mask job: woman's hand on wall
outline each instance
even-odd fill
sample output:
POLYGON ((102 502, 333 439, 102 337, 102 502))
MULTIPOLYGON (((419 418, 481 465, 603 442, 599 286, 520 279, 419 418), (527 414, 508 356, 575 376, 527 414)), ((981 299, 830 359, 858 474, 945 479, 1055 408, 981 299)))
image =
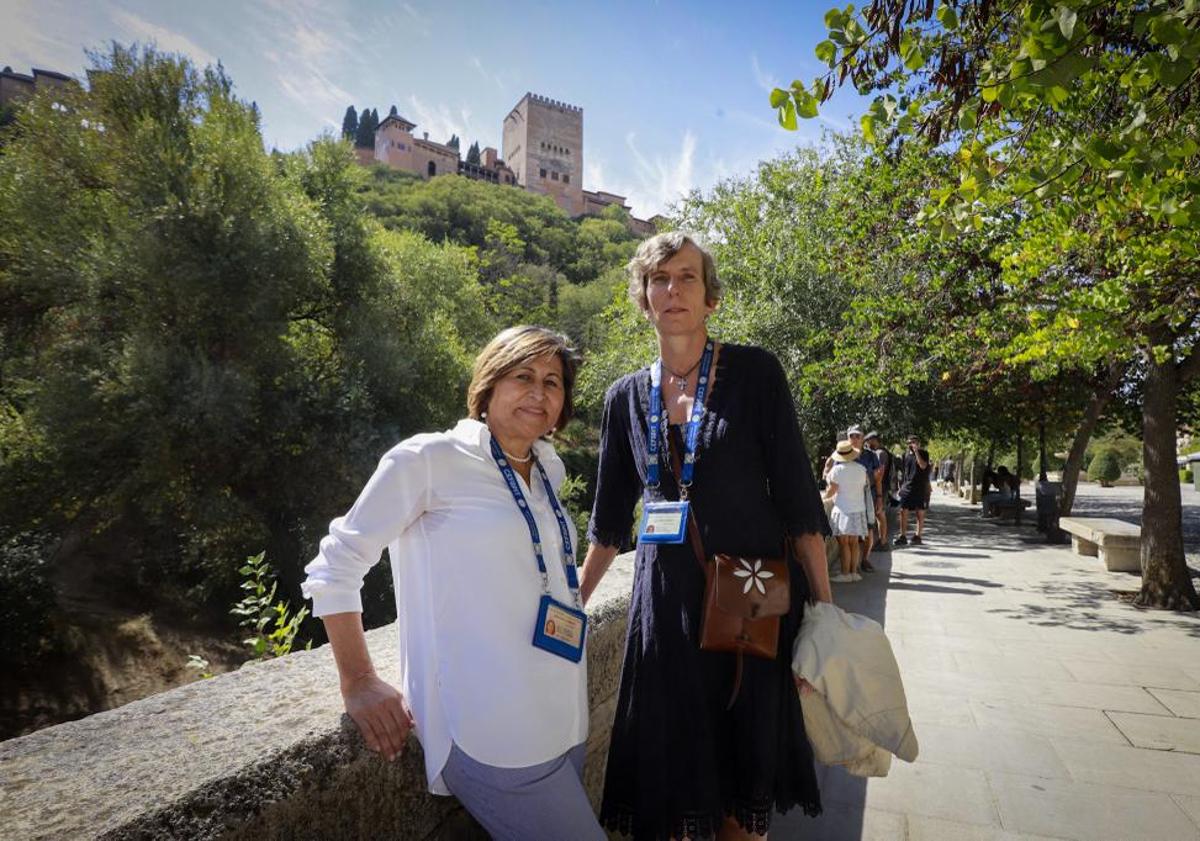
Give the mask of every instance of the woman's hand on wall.
POLYGON ((390 761, 403 753, 413 722, 402 695, 398 690, 371 672, 341 687, 346 710, 361 732, 369 749, 378 753, 390 761))

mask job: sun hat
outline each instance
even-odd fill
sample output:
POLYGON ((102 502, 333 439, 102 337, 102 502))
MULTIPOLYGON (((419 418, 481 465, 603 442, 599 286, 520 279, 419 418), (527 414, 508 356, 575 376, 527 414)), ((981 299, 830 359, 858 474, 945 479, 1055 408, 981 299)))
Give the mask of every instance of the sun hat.
POLYGON ((847 438, 853 435, 862 435, 862 428, 859 424, 855 424, 850 426, 847 430, 847 438))
POLYGON ((865 437, 865 440, 877 439, 880 438, 879 432, 874 430, 867 433, 865 437))
POLYGON ((849 440, 843 440, 838 442, 836 450, 832 457, 835 461, 842 462, 850 462, 857 459, 861 451, 853 447, 849 440))

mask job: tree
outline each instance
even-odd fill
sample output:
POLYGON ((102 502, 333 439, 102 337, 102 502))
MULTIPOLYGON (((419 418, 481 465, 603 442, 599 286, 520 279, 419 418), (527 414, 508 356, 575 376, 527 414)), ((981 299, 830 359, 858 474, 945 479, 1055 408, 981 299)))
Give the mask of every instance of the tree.
POLYGON ((359 148, 374 148, 375 140, 374 138, 375 132, 378 127, 378 120, 374 117, 373 113, 370 109, 364 108, 360 116, 355 137, 355 145, 359 148))
POLYGON ((358 129, 358 117, 353 105, 347 107, 343 120, 341 132, 341 136, 345 139, 351 141, 355 141, 358 129))
POLYGON ((1144 3, 1128 0, 1092 5, 1025 0, 1005 6, 977 0, 939 5, 913 0, 874 0, 860 14, 834 8, 824 18, 830 35, 815 50, 831 70, 811 83, 771 92, 783 125, 794 128, 797 114, 808 117, 848 79, 863 93, 880 92, 860 123, 865 137, 893 147, 914 134, 955 149, 957 176, 939 188, 925 216, 947 237, 1006 218, 1019 227, 1001 257, 1009 302, 1025 311, 1024 328, 1012 339, 1009 357, 1048 367, 1124 361, 1140 370, 1146 479, 1142 524, 1142 586, 1136 604, 1193 610, 1200 608, 1183 553, 1180 494, 1174 466, 1178 395, 1200 372, 1200 216, 1199 143, 1195 136, 1200 120, 1200 8, 1193 1, 1144 3))
POLYGON ((466 162, 469 164, 479 165, 481 162, 481 153, 478 141, 475 141, 471 146, 468 151, 466 158, 466 162))
POLYGON ((397 106, 393 104, 390 108, 388 116, 391 117, 399 117, 398 113, 397 106))
MULTIPOLYGON (((473 353, 497 328, 485 309, 473 249, 404 231, 386 231, 366 214, 359 188, 368 175, 343 143, 326 139, 290 155, 266 153, 249 105, 232 96, 232 83, 219 68, 199 72, 184 58, 114 45, 110 53, 95 57, 90 89, 35 96, 19 111, 19 125, 0 149, 0 572, 40 573, 30 554, 45 535, 64 545, 53 563, 85 562, 136 598, 187 617, 207 611, 215 618, 236 598, 239 560, 261 551, 294 559, 309 553, 332 513, 350 504, 382 451, 409 434, 450 424, 459 413, 473 353)), ((368 623, 388 619, 386 572, 367 581, 368 623)), ((280 591, 296 592, 301 565, 288 563, 280 569, 280 591)))
POLYGON ((460 142, 459 138, 456 134, 452 134, 451 138, 447 141, 446 145, 451 148, 458 150, 460 146, 460 142))
POLYGON ((1088 467, 1088 476, 1100 483, 1102 487, 1110 487, 1121 475, 1121 465, 1116 451, 1107 447, 1099 450, 1092 460, 1088 467))

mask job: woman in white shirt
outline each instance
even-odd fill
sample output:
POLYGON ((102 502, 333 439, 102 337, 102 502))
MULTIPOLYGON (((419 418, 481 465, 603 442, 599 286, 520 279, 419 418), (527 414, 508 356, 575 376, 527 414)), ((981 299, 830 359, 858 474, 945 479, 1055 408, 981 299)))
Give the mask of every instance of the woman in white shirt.
POLYGON ((862 580, 858 570, 861 562, 859 539, 867 534, 867 512, 866 505, 868 477, 866 469, 856 461, 860 453, 847 439, 839 442, 832 457, 834 465, 827 478, 828 486, 824 497, 834 499, 829 523, 839 544, 839 557, 842 571, 840 575, 832 576, 831 581, 843 583, 862 580))
POLYGON ((348 514, 333 521, 302 587, 326 627, 337 665, 346 708, 371 748, 391 761, 402 751, 411 727, 423 746, 430 792, 455 795, 495 838, 604 838, 581 782, 588 722, 585 649, 586 629, 572 553, 578 537, 554 491, 565 478, 565 467, 545 437, 570 419, 577 358, 564 337, 542 327, 515 327, 498 334, 477 357, 468 396, 469 416, 447 432, 415 435, 388 451, 348 514), (378 677, 368 656, 361 620, 360 584, 387 545, 398 611, 400 683, 397 690, 378 677))

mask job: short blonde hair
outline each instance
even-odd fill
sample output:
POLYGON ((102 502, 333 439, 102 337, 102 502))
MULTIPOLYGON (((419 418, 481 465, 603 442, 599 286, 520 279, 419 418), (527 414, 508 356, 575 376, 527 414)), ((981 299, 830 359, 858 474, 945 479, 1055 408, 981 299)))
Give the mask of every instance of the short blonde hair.
POLYGON ((722 286, 715 267, 715 262, 710 252, 698 243, 692 236, 680 231, 672 231, 656 235, 642 242, 627 266, 629 277, 628 289, 630 298, 643 312, 648 309, 646 289, 650 274, 664 262, 672 257, 689 243, 702 254, 703 276, 707 303, 714 306, 721 298, 722 286))
POLYGON ((543 327, 522 325, 505 329, 498 334, 480 351, 474 362, 472 377, 467 394, 468 415, 475 420, 483 420, 496 383, 514 369, 542 356, 554 354, 560 359, 563 371, 564 402, 555 428, 562 429, 574 415, 573 393, 579 357, 566 336, 543 327))

